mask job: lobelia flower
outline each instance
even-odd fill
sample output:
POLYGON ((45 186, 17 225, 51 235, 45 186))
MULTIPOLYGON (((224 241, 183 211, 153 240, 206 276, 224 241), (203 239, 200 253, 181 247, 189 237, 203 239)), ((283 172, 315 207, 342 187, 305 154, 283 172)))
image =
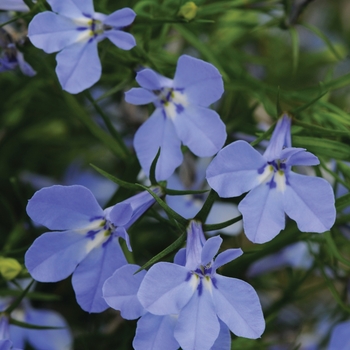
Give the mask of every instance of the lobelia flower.
POLYGON ((229 249, 218 255, 215 261, 213 259, 221 244, 222 240, 219 236, 213 237, 206 241, 202 230, 201 223, 192 220, 187 230, 186 261, 185 266, 164 262, 158 263, 152 266, 143 279, 140 286, 137 296, 143 307, 149 312, 156 315, 178 315, 174 331, 175 338, 183 350, 207 350, 211 349, 220 333, 220 321, 236 335, 254 339, 260 337, 264 330, 265 324, 259 300, 255 290, 247 283, 238 279, 225 277, 217 274, 216 270, 221 266, 233 260, 242 254, 242 249, 229 249))
POLYGON ((25 12, 29 11, 29 9, 27 5, 25 4, 23 0, 0 0, 0 10, 14 11, 18 11, 25 12))
POLYGON ((30 65, 24 60, 23 53, 18 50, 15 43, 12 38, 10 34, 4 29, 0 27, 0 46, 1 50, 0 59, 0 73, 3 72, 16 69, 18 66, 23 74, 31 77, 35 75, 36 73, 30 65))
POLYGON ((214 66, 199 59, 184 55, 179 58, 174 78, 173 80, 160 75, 151 69, 144 69, 137 73, 136 79, 142 88, 133 88, 125 93, 125 98, 128 103, 138 105, 147 104, 153 102, 156 108, 152 115, 138 130, 135 135, 134 142, 136 153, 144 172, 148 175, 153 161, 160 147, 162 149, 156 167, 156 180, 166 180, 182 162, 183 158, 181 150, 181 143, 188 147, 194 154, 200 157, 213 156, 223 145, 226 139, 226 133, 225 126, 217 113, 207 107, 220 98, 223 92, 223 83, 221 75, 214 66))
POLYGON ((285 226, 285 213, 292 219, 296 221, 300 231, 307 232, 323 232, 329 230, 335 222, 334 194, 330 184, 322 178, 297 174, 291 171, 291 167, 295 165, 315 165, 319 163, 318 158, 304 149, 291 147, 291 139, 290 132, 291 122, 290 117, 284 115, 278 122, 271 138, 269 145, 263 155, 254 149, 251 145, 244 141, 237 141, 223 148, 217 155, 207 169, 207 179, 210 186, 222 197, 228 197, 239 196, 244 193, 250 191, 240 203, 238 207, 243 216, 243 224, 245 233, 250 240, 255 243, 262 243, 272 240, 285 226))
POLYGON ((330 339, 328 347, 328 350, 346 350, 350 348, 350 337, 349 333, 350 325, 350 321, 346 321, 338 324, 333 328, 330 339))
MULTIPOLYGON (((25 254, 25 264, 29 272, 35 280, 42 282, 55 282, 66 278, 73 273, 72 282, 75 291, 78 304, 87 312, 101 312, 108 308, 102 296, 102 286, 106 279, 112 275, 115 270, 127 263, 118 241, 118 237, 125 239, 129 250, 131 250, 127 230, 155 201, 148 192, 142 192, 112 207, 102 210, 92 193, 85 187, 76 185, 72 186, 61 186, 57 185, 37 191, 27 205, 27 212, 32 220, 54 230, 60 231, 46 233, 37 238, 25 254)), ((159 188, 154 188, 154 192, 160 194, 159 188)))
MULTIPOLYGON (((178 315, 165 315, 161 316, 152 314, 147 312, 140 303, 137 297, 137 293, 140 285, 146 273, 145 269, 136 274, 135 273, 140 267, 136 265, 124 265, 115 272, 111 278, 107 279, 103 287, 103 295, 108 305, 117 310, 120 310, 122 317, 129 320, 141 317, 137 323, 136 334, 133 343, 134 350, 165 350, 177 350, 180 346, 174 336, 175 325, 177 321, 178 315)), ((229 331, 226 325, 220 322, 220 333, 211 350, 222 350, 229 349, 231 341, 229 331)))
POLYGON ((16 347, 16 349, 14 346, 12 340, 10 340, 9 326, 9 320, 7 316, 1 314, 0 319, 0 350, 23 350, 21 349, 16 347))
POLYGON ((44 50, 47 54, 59 51, 56 58, 57 62, 56 72, 60 83, 63 89, 71 93, 78 93, 90 87, 100 79, 102 69, 98 54, 97 44, 106 37, 120 49, 129 50, 136 45, 134 37, 130 34, 123 31, 123 28, 128 26, 133 22, 136 15, 130 8, 124 8, 114 12, 108 16, 94 11, 93 0, 47 0, 54 12, 46 11, 35 16, 28 26, 28 35, 33 45, 44 50))

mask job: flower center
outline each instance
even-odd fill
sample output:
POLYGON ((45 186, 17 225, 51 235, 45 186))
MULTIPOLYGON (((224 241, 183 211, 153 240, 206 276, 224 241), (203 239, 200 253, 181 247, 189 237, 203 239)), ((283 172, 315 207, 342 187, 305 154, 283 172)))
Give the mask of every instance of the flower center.
POLYGON ((163 112, 164 116, 173 119, 179 114, 184 111, 185 107, 188 105, 187 96, 183 93, 182 89, 177 89, 165 87, 160 90, 155 90, 154 92, 158 97, 159 104, 163 108, 163 112))
POLYGON ((277 160, 270 162, 259 169, 258 170, 258 182, 261 184, 265 184, 269 185, 271 189, 274 188, 281 192, 284 192, 288 183, 287 178, 285 173, 286 167, 285 163, 280 160, 277 160))

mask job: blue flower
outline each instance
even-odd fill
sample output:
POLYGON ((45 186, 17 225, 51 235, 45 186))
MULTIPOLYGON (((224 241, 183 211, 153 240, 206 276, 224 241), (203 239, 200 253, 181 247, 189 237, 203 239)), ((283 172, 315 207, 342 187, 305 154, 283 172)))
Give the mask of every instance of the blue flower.
POLYGON ((36 73, 30 65, 25 61, 22 53, 17 48, 15 43, 10 35, 7 31, 0 27, 0 46, 1 50, 0 59, 0 72, 3 72, 16 69, 18 66, 23 74, 31 77, 35 75, 36 73))
POLYGON ((25 255, 25 265, 34 279, 41 282, 55 282, 64 279, 73 273, 72 282, 79 305, 87 312, 101 312, 109 307, 102 297, 102 286, 106 279, 112 275, 115 270, 127 263, 118 241, 118 237, 124 238, 131 251, 127 230, 155 201, 148 192, 142 192, 112 207, 102 210, 92 193, 85 187, 76 185, 72 186, 61 186, 57 185, 37 191, 27 205, 27 212, 32 220, 45 226, 52 230, 60 230, 55 232, 48 232, 36 239, 25 255))
POLYGON ((10 340, 9 325, 9 320, 7 316, 1 314, 0 319, 0 350, 23 350, 16 347, 16 349, 14 346, 12 340, 10 340))
POLYGON ((333 329, 331 335, 328 350, 346 350, 350 348, 350 337, 349 333, 350 325, 350 321, 346 321, 344 322, 338 323, 333 329))
POLYGON ((125 98, 127 102, 137 105, 153 102, 156 108, 152 115, 137 131, 134 140, 134 145, 139 161, 144 171, 147 175, 160 146, 161 150, 156 169, 156 179, 161 180, 166 180, 182 162, 181 142, 186 146, 196 155, 200 157, 213 156, 223 145, 226 139, 226 133, 225 126, 217 113, 207 107, 220 98, 223 92, 223 83, 221 75, 213 65, 198 59, 183 54, 178 61, 174 81, 162 76, 150 69, 144 69, 137 73, 136 79, 142 88, 134 88, 127 92, 125 98))
POLYGON ((278 122, 265 153, 262 155, 245 141, 237 141, 223 148, 217 155, 207 169, 207 179, 210 186, 222 197, 228 197, 239 196, 245 192, 250 191, 237 207, 243 216, 243 224, 245 233, 250 240, 255 243, 262 243, 272 240, 285 226, 285 213, 292 219, 296 221, 299 229, 304 232, 323 232, 329 230, 335 222, 334 194, 331 186, 327 181, 321 178, 302 175, 292 172, 291 167, 295 165, 315 165, 319 163, 318 158, 304 149, 291 147, 291 140, 290 131, 291 119, 285 114, 278 122))
POLYGON ((175 338, 184 350, 210 350, 220 334, 221 322, 235 334, 239 336, 255 339, 261 336, 265 328, 265 324, 259 300, 255 291, 250 285, 243 281, 218 275, 216 271, 219 267, 233 260, 242 254, 241 249, 229 249, 220 254, 213 260, 221 244, 222 240, 219 236, 213 237, 206 241, 200 223, 191 220, 187 233, 186 260, 185 266, 164 262, 153 265, 142 280, 137 296, 144 308, 149 312, 156 315, 178 315, 174 331, 175 338))
POLYGON ((131 24, 136 15, 131 9, 125 8, 114 12, 108 16, 94 11, 92 0, 47 0, 54 12, 46 11, 35 16, 28 26, 28 34, 29 38, 34 45, 48 53, 60 51, 56 58, 57 62, 56 73, 63 89, 71 93, 78 93, 91 86, 98 81, 101 75, 101 64, 98 56, 97 43, 105 38, 107 38, 118 47, 124 50, 129 50, 136 45, 134 37, 130 34, 123 31, 123 28, 131 24))

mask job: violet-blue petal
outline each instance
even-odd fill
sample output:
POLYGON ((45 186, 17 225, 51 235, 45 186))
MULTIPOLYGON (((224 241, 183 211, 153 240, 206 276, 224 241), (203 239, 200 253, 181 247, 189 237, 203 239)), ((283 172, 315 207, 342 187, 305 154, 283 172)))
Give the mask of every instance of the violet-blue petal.
POLYGON ((163 87, 162 86, 159 80, 159 76, 156 72, 151 69, 146 68, 138 72, 135 79, 139 84, 141 87, 150 90, 159 90, 163 87))
POLYGON ((23 74, 28 75, 26 76, 33 77, 35 74, 36 76, 36 72, 24 59, 24 58, 23 54, 19 51, 17 49, 17 53, 16 56, 19 67, 23 74))
POLYGON ((284 147, 291 147, 290 134, 291 122, 291 118, 287 115, 283 115, 283 117, 279 119, 274 130, 269 143, 263 155, 267 161, 272 161, 280 158, 280 153, 284 147))
MULTIPOLYGON (((166 201, 169 207, 185 218, 188 219, 194 218, 195 216, 203 206, 203 202, 199 200, 195 200, 193 196, 192 195, 174 196, 167 195, 166 197, 166 201)), ((174 189, 173 187, 170 188, 174 189)))
POLYGON ((226 324, 224 324, 219 318, 220 330, 219 334, 214 344, 210 350, 230 350, 231 348, 231 338, 230 331, 226 324))
POLYGON ((218 255, 215 260, 213 265, 212 266, 213 270, 215 270, 224 265, 228 263, 237 258, 243 254, 243 252, 240 248, 236 249, 237 248, 231 248, 233 249, 228 249, 218 255))
POLYGON ((201 257, 202 249, 206 241, 203 231, 201 222, 196 222, 198 221, 191 220, 189 225, 187 228, 186 256, 186 268, 189 270, 196 270, 201 263, 201 257))
POLYGON ((114 27, 115 28, 122 28, 130 25, 134 20, 136 16, 136 14, 132 9, 128 8, 125 8, 118 10, 107 16, 103 22, 105 25, 114 27))
POLYGON ((71 19, 61 16, 49 11, 45 11, 36 15, 29 24, 28 29, 28 36, 33 45, 43 50, 48 53, 59 51, 72 44, 77 42, 79 38, 82 34, 81 31, 76 30, 77 26, 71 19))
MULTIPOLYGON (((215 224, 227 221, 236 217, 240 215, 237 205, 230 203, 219 202, 215 202, 210 211, 205 224, 215 224)), ((236 235, 242 232, 243 228, 242 220, 239 221, 224 228, 219 230, 209 231, 205 233, 208 235, 212 235, 219 231, 227 235, 236 235)))
POLYGON ((181 141, 185 145, 196 155, 200 157, 207 157, 212 156, 220 150, 224 144, 227 136, 225 124, 221 120, 218 114, 214 111, 210 109, 197 106, 188 106, 180 113, 175 116, 173 120, 177 134, 181 141))
POLYGON ((92 313, 102 312, 109 307, 103 298, 102 289, 104 282, 119 268, 127 263, 126 259, 117 239, 112 238, 104 244, 93 249, 83 261, 78 266, 73 275, 72 280, 73 288, 76 294, 77 301, 83 310, 92 313))
POLYGON ((283 203, 286 214, 292 219, 296 221, 299 229, 304 232, 324 232, 330 229, 333 225, 335 221, 336 212, 334 204, 334 194, 331 186, 327 181, 322 178, 302 175, 291 172, 288 175, 288 179, 289 185, 286 186, 283 203))
POLYGON ((121 226, 118 226, 115 232, 116 236, 124 239, 128 249, 131 253, 132 249, 131 244, 130 242, 130 238, 129 235, 126 230, 125 227, 121 226))
POLYGON ((262 184, 255 188, 247 194, 245 198, 241 201, 238 207, 243 216, 243 223, 244 231, 249 240, 255 243, 264 243, 273 239, 285 226, 285 216, 283 208, 283 203, 282 192, 277 190, 276 188, 270 188, 270 184, 262 184))
POLYGON ((211 262, 218 251, 220 247, 223 240, 220 236, 214 236, 216 237, 212 237, 206 241, 202 249, 201 256, 201 266, 205 266, 211 262))
POLYGON ((63 89, 73 94, 78 93, 90 87, 100 79, 102 67, 98 54, 97 45, 97 41, 92 38, 87 42, 82 41, 74 44, 67 47, 57 54, 56 59, 57 63, 56 72, 61 85, 63 89))
POLYGON ((290 147, 292 148, 287 148, 283 149, 280 155, 280 159, 286 159, 285 164, 289 166, 298 165, 308 165, 310 166, 319 164, 319 161, 317 157, 311 153, 302 148, 294 148, 290 147))
POLYGON ((1 10, 10 11, 20 11, 25 12, 29 11, 29 9, 27 5, 22 1, 24 0, 1 0, 0 3, 0 8, 1 10))
POLYGON ((215 304, 215 308, 218 316, 230 329, 235 335, 253 339, 259 338, 262 334, 265 328, 265 323, 259 299, 255 291, 252 286, 242 280, 216 275, 215 278, 216 282, 215 283, 216 288, 213 288, 213 299, 215 304))
POLYGON ((7 339, 3 340, 0 340, 0 350, 23 350, 21 349, 16 349, 18 348, 14 349, 13 346, 13 344, 11 340, 7 339))
POLYGON ((57 185, 45 188, 36 192, 29 201, 27 207, 27 212, 32 220, 51 229, 55 230, 76 229, 83 228, 91 224, 91 219, 98 217, 103 217, 103 211, 97 202, 91 191, 85 187, 77 185, 69 186, 64 186, 57 185))
MULTIPOLYGON (((26 314, 25 322, 35 325, 57 327, 61 329, 43 330, 29 329, 25 329, 26 337, 29 343, 34 349, 57 350, 69 350, 72 346, 72 335, 69 330, 68 325, 61 315, 54 311, 48 310, 36 310, 31 308, 26 314)), ((11 333, 11 326, 10 331, 11 333)))
POLYGON ((32 277, 36 280, 42 282, 56 282, 67 278, 75 269, 78 264, 84 259, 87 254, 87 250, 86 246, 88 242, 88 238, 84 235, 73 231, 66 231, 64 232, 52 232, 46 233, 37 238, 32 245, 27 251, 25 255, 25 265, 32 277))
POLYGON ((63 0, 65 1, 59 0, 47 0, 51 7, 53 11, 67 17, 76 18, 82 17, 83 14, 91 16, 94 14, 93 0, 63 0))
POLYGON ((136 105, 142 105, 147 104, 153 102, 157 99, 157 95, 156 95, 148 90, 143 88, 132 88, 132 89, 126 92, 125 93, 125 99, 128 103, 136 105))
POLYGON ((137 293, 140 285, 146 273, 145 269, 135 274, 135 272, 141 267, 137 265, 127 264, 116 270, 112 276, 106 280, 103 286, 103 296, 108 305, 114 309, 120 310, 122 318, 130 320, 135 319, 141 316, 145 313, 145 310, 137 298, 137 293))
POLYGON ((189 273, 187 268, 177 265, 164 262, 153 265, 144 278, 141 284, 137 295, 141 303, 146 309, 148 311, 156 315, 177 314, 189 300, 197 287, 197 277, 189 273))
POLYGON ((221 75, 217 69, 211 64, 202 60, 186 55, 182 55, 178 61, 176 71, 174 78, 174 87, 177 88, 184 89, 186 95, 191 103, 205 107, 206 107, 219 99, 222 95, 224 91, 223 82, 221 75))
POLYGON ((106 30, 104 33, 105 37, 106 37, 115 45, 121 49, 125 50, 129 50, 136 46, 136 41, 133 35, 124 31, 111 29, 112 30, 106 30))
POLYGON ((218 193, 220 197, 233 197, 238 196, 250 190, 258 185, 258 169, 262 168, 267 163, 258 151, 257 151, 245 141, 237 141, 221 149, 208 167, 206 175, 209 185, 218 193))
POLYGON ((185 266, 186 264, 186 248, 182 248, 175 254, 174 259, 174 263, 178 265, 185 266))
POLYGON ((197 291, 195 292, 190 300, 181 311, 175 328, 174 335, 183 350, 193 350, 191 349, 210 350, 219 334, 220 328, 219 321, 217 317, 210 289, 213 288, 210 280, 202 279, 201 282, 203 284, 201 292, 197 291))
POLYGON ((350 321, 346 321, 338 324, 333 328, 330 339, 329 343, 328 350, 348 350, 350 347, 350 335, 349 331, 350 327, 350 321))
POLYGON ((174 330, 177 319, 177 317, 173 315, 158 316, 150 313, 143 315, 137 323, 136 335, 133 341, 133 348, 136 350, 176 350, 180 347, 178 343, 174 337, 174 330))
POLYGON ((116 226, 123 226, 129 222, 132 216, 133 212, 132 207, 129 203, 125 203, 121 202, 114 205, 108 215, 108 219, 116 226))
POLYGON ((159 147, 161 147, 161 151, 156 168, 156 178, 158 181, 165 180, 170 177, 176 168, 182 163, 183 157, 181 150, 181 143, 177 136, 173 124, 169 119, 164 117, 161 109, 156 109, 152 115, 136 132, 134 140, 134 146, 142 168, 147 175, 149 175, 150 168, 153 161, 157 154, 159 147))

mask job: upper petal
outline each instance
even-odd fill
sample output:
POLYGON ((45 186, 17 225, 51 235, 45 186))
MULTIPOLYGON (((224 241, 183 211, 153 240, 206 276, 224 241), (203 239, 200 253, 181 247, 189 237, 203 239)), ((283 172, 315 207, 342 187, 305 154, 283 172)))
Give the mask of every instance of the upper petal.
POLYGON ((291 172, 288 173, 288 182, 284 196, 283 203, 286 214, 291 218, 296 221, 299 229, 304 232, 324 232, 330 229, 334 225, 336 213, 334 202, 334 194, 331 186, 327 181, 322 178, 302 175, 291 172))
POLYGON ((140 303, 137 297, 137 293, 140 285, 146 273, 145 269, 136 274, 134 273, 139 269, 138 265, 127 264, 116 270, 112 276, 106 280, 103 286, 103 296, 108 305, 116 310, 120 310, 122 317, 129 320, 138 318, 146 312, 140 303))
POLYGON ((101 246, 94 248, 80 264, 75 271, 72 278, 72 284, 76 295, 77 301, 83 310, 92 313, 97 313, 106 310, 108 306, 102 295, 102 287, 106 280, 119 268, 127 263, 126 259, 117 239, 116 238, 112 238, 101 246))
POLYGON ((111 29, 112 30, 107 30, 103 33, 112 43, 121 49, 125 50, 129 50, 136 46, 136 41, 133 35, 124 31, 111 29))
POLYGON ((153 102, 158 98, 155 94, 148 90, 143 88, 133 88, 126 92, 125 93, 125 98, 126 102, 131 103, 129 104, 140 105, 147 104, 153 102))
POLYGON ((176 71, 174 78, 174 88, 183 89, 191 104, 198 105, 206 107, 219 99, 222 95, 224 91, 222 77, 218 70, 211 64, 199 59, 191 57, 187 55, 182 55, 178 61, 176 71))
POLYGON ((208 167, 207 170, 207 180, 210 186, 218 193, 220 197, 232 197, 241 195, 241 194, 250 190, 259 184, 258 177, 258 169, 262 168, 267 163, 258 151, 257 151, 245 141, 237 141, 223 148, 216 156, 208 167))
POLYGON ((82 15, 87 15, 92 16, 94 13, 93 0, 63 0, 65 1, 59 0, 47 0, 51 7, 53 11, 58 13, 64 16, 72 18, 78 18, 84 16, 82 15))
POLYGON ((276 188, 270 188, 270 184, 262 184, 255 188, 249 193, 246 196, 240 203, 238 207, 243 216, 243 223, 244 231, 249 240, 255 243, 264 243, 273 239, 285 226, 285 216, 283 206, 282 192, 276 190, 276 188))
POLYGON ((37 238, 32 245, 27 251, 25 255, 25 263, 26 267, 33 278, 41 282, 54 282, 62 280, 68 277, 76 268, 79 263, 84 259, 88 252, 87 247, 86 247, 89 241, 85 235, 72 231, 67 231, 65 232, 54 232, 46 233, 37 238))
POLYGON ((253 339, 259 338, 265 329, 265 323, 259 299, 253 287, 247 283, 238 279, 230 278, 218 275, 215 276, 215 284, 216 288, 213 288, 213 299, 215 304, 215 308, 218 316, 230 329, 235 335, 253 339))
POLYGON ((219 318, 220 330, 219 334, 214 344, 210 350, 230 350, 231 346, 231 336, 230 331, 226 324, 224 324, 219 318))
POLYGON ((57 63, 56 72, 61 85, 63 89, 73 94, 78 93, 90 87, 100 79, 102 67, 98 54, 97 43, 92 37, 88 42, 78 42, 62 50, 56 57, 57 63))
POLYGON ((64 186, 57 185, 45 188, 36 192, 33 197, 29 200, 27 207, 27 212, 31 219, 51 229, 61 230, 70 229, 76 229, 83 228, 91 224, 91 220, 97 217, 103 217, 103 211, 97 202, 90 190, 82 186, 77 185, 69 186, 64 186))
POLYGON ((238 249, 232 248, 233 249, 228 249, 218 255, 215 260, 213 265, 213 269, 215 270, 224 265, 228 263, 237 258, 243 254, 243 252, 239 247, 238 249))
POLYGON ((163 87, 160 81, 159 80, 159 74, 154 71, 151 69, 146 68, 138 72, 135 79, 139 84, 142 87, 149 90, 159 90, 163 87))
POLYGON ((286 159, 285 164, 289 166, 298 165, 315 165, 319 164, 319 161, 317 157, 311 153, 306 151, 306 149, 300 148, 296 148, 290 147, 292 148, 287 148, 283 149, 280 155, 280 159, 286 159))
POLYGON ((220 150, 224 144, 227 136, 225 124, 221 120, 218 114, 214 111, 210 109, 197 106, 195 107, 189 106, 184 108, 184 110, 176 115, 173 119, 177 134, 181 141, 196 155, 200 157, 207 157, 212 156, 220 150))
POLYGON ((150 118, 137 130, 134 140, 134 146, 140 163, 145 173, 149 175, 151 165, 160 147, 161 151, 156 168, 156 180, 165 180, 171 176, 174 171, 181 163, 183 159, 181 148, 181 143, 177 136, 173 125, 171 121, 164 117, 161 109, 157 108, 150 118))
POLYGON ((148 311, 156 315, 177 314, 189 300, 197 287, 197 278, 189 273, 188 269, 181 266, 164 262, 153 265, 144 278, 141 284, 137 295, 141 303, 146 309, 148 311))
POLYGON ((50 53, 62 50, 64 48, 78 41, 82 34, 82 32, 77 30, 77 25, 70 19, 48 11, 37 14, 29 24, 28 29, 28 36, 34 46, 44 50, 46 53, 50 53))
POLYGON ((205 266, 211 262, 218 251, 223 240, 220 236, 214 236, 216 237, 212 237, 206 241, 202 249, 201 256, 201 266, 205 266))
POLYGON ((128 8, 124 8, 119 10, 118 10, 107 16, 103 22, 106 25, 111 26, 117 28, 122 28, 127 26, 131 24, 134 20, 136 16, 136 14, 132 9, 128 8))

